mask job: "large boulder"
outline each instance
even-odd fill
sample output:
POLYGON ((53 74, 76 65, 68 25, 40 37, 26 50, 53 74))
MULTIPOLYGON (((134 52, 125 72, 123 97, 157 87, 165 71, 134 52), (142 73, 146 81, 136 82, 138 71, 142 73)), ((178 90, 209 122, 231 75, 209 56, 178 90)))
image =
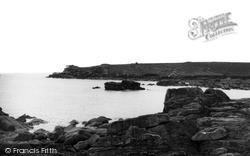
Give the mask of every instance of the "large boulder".
POLYGON ((125 144, 130 144, 134 146, 147 146, 149 147, 156 146, 161 143, 162 143, 162 139, 158 134, 145 130, 145 128, 139 128, 136 126, 130 126, 130 128, 126 131, 125 136, 125 144))
POLYGON ((53 140, 57 140, 58 139, 65 134, 65 127, 59 126, 57 126, 53 129, 55 130, 51 133, 47 133, 49 139, 53 140))
POLYGON ((0 130, 7 131, 14 131, 18 129, 25 129, 28 128, 17 121, 13 118, 6 116, 0 116, 0 130))
POLYGON ((104 124, 110 123, 109 122, 111 119, 104 116, 101 116, 97 118, 94 118, 88 121, 85 125, 86 126, 100 127, 101 126, 104 124))
POLYGON ((215 127, 213 128, 207 128, 196 133, 192 138, 193 141, 198 141, 211 140, 215 140, 220 139, 226 136, 227 135, 227 131, 222 127, 215 127))
POLYGON ((22 122, 23 122, 23 123, 27 121, 27 119, 32 119, 36 117, 32 117, 28 115, 25 114, 21 116, 16 119, 17 121, 22 122))
POLYGON ((197 119, 197 126, 199 127, 200 131, 193 136, 191 139, 200 143, 200 152, 206 155, 233 155, 228 153, 229 152, 234 153, 238 153, 238 155, 249 155, 250 153, 249 149, 250 145, 248 141, 246 141, 250 138, 249 127, 250 127, 249 120, 249 111, 250 103, 249 99, 235 100, 230 101, 226 102, 223 100, 229 100, 226 98, 221 98, 220 93, 216 94, 210 90, 210 101, 215 102, 210 104, 211 112, 209 116, 204 117, 197 119), (217 102, 222 101, 224 102, 217 102))
POLYGON ((36 125, 42 124, 46 124, 48 122, 38 118, 35 118, 30 121, 25 123, 27 125, 32 127, 36 125))
POLYGON ((19 130, 18 135, 14 140, 15 141, 29 141, 33 139, 34 138, 34 134, 27 131, 20 131, 19 130))
POLYGON ((46 140, 48 137, 48 135, 47 135, 49 132, 43 129, 39 129, 33 132, 34 136, 35 134, 35 139, 42 140, 46 140))
POLYGON ((205 89, 204 96, 205 94, 207 104, 213 104, 217 102, 225 102, 230 101, 230 98, 221 90, 219 90, 210 88, 206 90, 205 89))
POLYGON ((196 87, 187 87, 187 88, 169 89, 168 89, 166 94, 165 97, 164 104, 164 108, 163 112, 166 113, 173 109, 181 108, 186 105, 190 103, 195 101, 200 98, 203 98, 204 95, 203 92, 200 88, 196 87))
POLYGON ((79 128, 75 128, 71 130, 66 132, 64 135, 65 140, 64 143, 66 145, 74 145, 80 141, 82 141, 86 140, 91 137, 91 133, 88 131, 84 129, 79 128))
POLYGON ((74 146, 77 151, 85 149, 87 149, 93 145, 93 144, 97 142, 100 137, 99 135, 96 134, 92 135, 89 139, 82 141, 80 141, 75 145, 74 146))
POLYGON ((128 119, 122 121, 118 121, 111 123, 111 124, 108 128, 108 133, 111 134, 116 134, 124 131, 128 129, 129 129, 130 126, 136 126, 140 128, 148 128, 153 127, 160 124, 165 123, 169 121, 169 116, 166 114, 148 114, 150 115, 145 115, 134 118, 128 119))
POLYGON ((140 87, 140 83, 133 81, 124 80, 121 82, 107 82, 103 85, 105 85, 105 90, 112 90, 116 91, 129 90, 145 90, 145 88, 140 87))
POLYGON ((64 131, 66 132, 71 130, 74 129, 79 122, 78 121, 74 119, 74 121, 73 119, 70 123, 70 125, 69 125, 66 127, 65 127, 64 131))
POLYGON ((74 118, 71 122, 70 120, 70 124, 75 125, 79 124, 80 123, 76 120, 74 118))
POLYGON ((1 106, 0 108, 0 116, 9 116, 7 113, 3 112, 1 106))
POLYGON ((147 115, 122 121, 118 121, 111 124, 108 129, 108 133, 105 138, 100 138, 93 148, 89 148, 91 153, 98 153, 100 155, 111 155, 111 156, 128 154, 126 155, 150 155, 154 156, 159 155, 199 155, 196 143, 191 141, 191 137, 198 131, 182 119, 176 118, 171 119, 165 114, 154 114, 152 115, 147 115), (106 151, 111 151, 107 154, 106 151))

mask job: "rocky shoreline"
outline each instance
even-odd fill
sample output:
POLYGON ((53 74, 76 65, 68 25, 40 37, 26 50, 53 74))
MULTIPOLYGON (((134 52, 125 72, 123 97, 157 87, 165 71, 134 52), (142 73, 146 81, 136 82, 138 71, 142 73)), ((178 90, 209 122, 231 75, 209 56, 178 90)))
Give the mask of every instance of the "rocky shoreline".
MULTIPOLYGON (((231 100, 222 90, 208 89, 204 92, 196 86, 195 88, 190 88, 168 89, 165 98, 163 112, 155 114, 150 114, 123 120, 124 119, 110 123, 108 118, 101 116, 82 123, 82 126, 77 127, 78 121, 72 120, 68 127, 56 126, 52 133, 42 129, 36 130, 34 133, 28 132, 32 125, 29 121, 27 124, 26 118, 34 118, 27 115, 24 115, 16 120, 0 109, 0 154, 4 156, 11 155, 23 155, 19 153, 14 153, 14 149, 29 149, 29 152, 37 150, 35 155, 45 155, 90 156, 117 156, 130 155, 175 156, 250 156, 250 99, 231 100), (6 148, 11 150, 9 154, 6 153, 6 148)), ((44 123, 43 120, 36 119, 32 124, 39 124, 44 123)), ((24 155, 34 155, 33 153, 24 155)))
POLYGON ((65 68, 63 72, 55 73, 48 76, 48 78, 54 78, 77 79, 85 79, 108 80, 122 80, 149 81, 157 81, 157 85, 164 86, 194 86, 216 88, 229 89, 233 89, 250 90, 250 63, 241 63, 219 62, 187 62, 185 63, 166 63, 144 64, 135 63, 135 64, 112 65, 108 64, 104 64, 96 66, 88 67, 81 67, 70 65, 65 68))
POLYGON ((231 79, 227 78, 221 79, 198 79, 194 80, 190 79, 180 79, 176 78, 178 79, 167 79, 158 81, 157 84, 159 86, 193 86, 211 88, 220 88, 226 90, 234 89, 245 90, 250 90, 250 79, 231 79))

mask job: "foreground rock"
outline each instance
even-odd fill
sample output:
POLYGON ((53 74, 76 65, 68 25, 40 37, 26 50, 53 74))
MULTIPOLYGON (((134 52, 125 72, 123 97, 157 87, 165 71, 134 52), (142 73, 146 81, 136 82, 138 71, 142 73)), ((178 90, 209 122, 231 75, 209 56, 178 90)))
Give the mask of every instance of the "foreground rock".
POLYGON ((111 119, 104 116, 101 116, 97 118, 94 118, 90 120, 84 124, 85 126, 98 127, 107 127, 110 125, 108 124, 111 119))
POLYGON ((15 128, 18 122, 15 119, 4 116, 1 117, 5 124, 5 130, 1 126, 0 141, 0 154, 4 153, 5 147, 15 147, 31 149, 36 147, 39 148, 51 148, 56 149, 58 155, 66 155, 73 156, 77 155, 96 156, 122 156, 126 155, 143 156, 147 155, 156 156, 250 156, 250 99, 232 100, 221 90, 208 89, 204 92, 199 88, 189 88, 169 89, 166 94, 164 104, 164 108, 163 113, 143 115, 138 117, 121 120, 109 123, 110 119, 103 116, 84 122, 85 125, 81 127, 76 127, 79 122, 73 119, 68 126, 64 127, 60 126, 56 126, 53 132, 48 132, 42 129, 36 131, 31 133, 24 129, 15 128))
POLYGON ((31 127, 32 127, 36 125, 45 124, 48 122, 38 118, 35 118, 30 121, 25 123, 24 124, 31 127))
POLYGON ((25 114, 21 116, 16 119, 17 121, 25 123, 27 120, 28 119, 32 119, 36 117, 32 117, 28 115, 25 114))
POLYGON ((29 128, 24 125, 20 123, 13 118, 8 116, 0 116, 0 130, 5 131, 14 131, 18 129, 24 129, 29 128))
POLYGON ((0 108, 0 116, 9 116, 7 113, 3 112, 1 106, 0 108))
POLYGON ((250 122, 249 118, 250 114, 250 99, 238 100, 230 100, 226 94, 220 90, 208 89, 204 92, 199 91, 198 92, 199 88, 183 88, 175 90, 173 89, 167 91, 165 102, 164 112, 169 114, 173 118, 177 117, 179 118, 183 118, 191 124, 193 128, 197 129, 197 133, 190 138, 196 144, 201 155, 209 156, 212 155, 218 156, 231 155, 240 155, 244 156, 250 155, 249 144, 249 138, 250 134, 249 132, 250 122), (198 96, 193 96, 196 94, 198 96))
POLYGON ((129 90, 145 90, 145 88, 140 87, 140 83, 133 81, 124 80, 121 82, 107 82, 103 85, 105 85, 105 90, 112 90, 116 91, 129 90))

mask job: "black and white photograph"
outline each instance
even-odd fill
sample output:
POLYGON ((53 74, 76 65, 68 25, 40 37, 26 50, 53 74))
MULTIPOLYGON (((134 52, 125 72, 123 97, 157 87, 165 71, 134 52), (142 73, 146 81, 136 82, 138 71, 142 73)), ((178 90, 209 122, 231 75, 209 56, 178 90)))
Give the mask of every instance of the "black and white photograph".
POLYGON ((211 0, 207 1, 195 0, 178 0, 174 1, 158 0, 19 0, 0 0, 0 156, 183 156, 250 156, 250 48, 249 39, 250 35, 249 4, 247 0, 238 1, 234 0, 211 0))

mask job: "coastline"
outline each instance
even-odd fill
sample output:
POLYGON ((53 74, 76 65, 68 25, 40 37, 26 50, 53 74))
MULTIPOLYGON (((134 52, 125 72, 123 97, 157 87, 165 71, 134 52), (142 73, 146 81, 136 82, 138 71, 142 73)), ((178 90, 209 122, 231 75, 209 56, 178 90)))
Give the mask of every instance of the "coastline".
POLYGON ((145 63, 123 64, 115 65, 105 64, 89 67, 80 67, 73 65, 69 65, 61 72, 48 75, 47 78, 81 79, 109 80, 123 80, 146 81, 156 81, 157 85, 164 86, 187 86, 210 87, 210 88, 235 89, 250 90, 250 74, 249 76, 250 63, 243 63, 221 62, 186 62, 184 63, 145 63))
MULTIPOLYGON (((208 89, 204 92, 199 88, 195 87, 187 88, 170 89, 166 92, 163 112, 156 114, 149 114, 133 118, 123 119, 110 123, 108 118, 102 116, 83 123, 83 126, 75 127, 80 123, 73 119, 68 126, 64 127, 60 126, 56 126, 53 132, 49 132, 42 129, 37 130, 31 134, 28 130, 26 124, 22 123, 10 117, 1 110, 0 117, 1 126, 0 153, 5 154, 5 149, 9 148, 42 149, 40 148, 54 149, 49 152, 57 152, 55 153, 43 153, 49 155, 53 154, 58 155, 62 154, 71 155, 122 155, 126 154, 133 155, 201 155, 207 155, 224 156, 225 154, 244 155, 250 154, 249 147, 249 134, 250 120, 249 122, 250 99, 231 100, 222 90, 208 89)), ((23 118, 29 117, 31 116, 24 116, 23 118)))

